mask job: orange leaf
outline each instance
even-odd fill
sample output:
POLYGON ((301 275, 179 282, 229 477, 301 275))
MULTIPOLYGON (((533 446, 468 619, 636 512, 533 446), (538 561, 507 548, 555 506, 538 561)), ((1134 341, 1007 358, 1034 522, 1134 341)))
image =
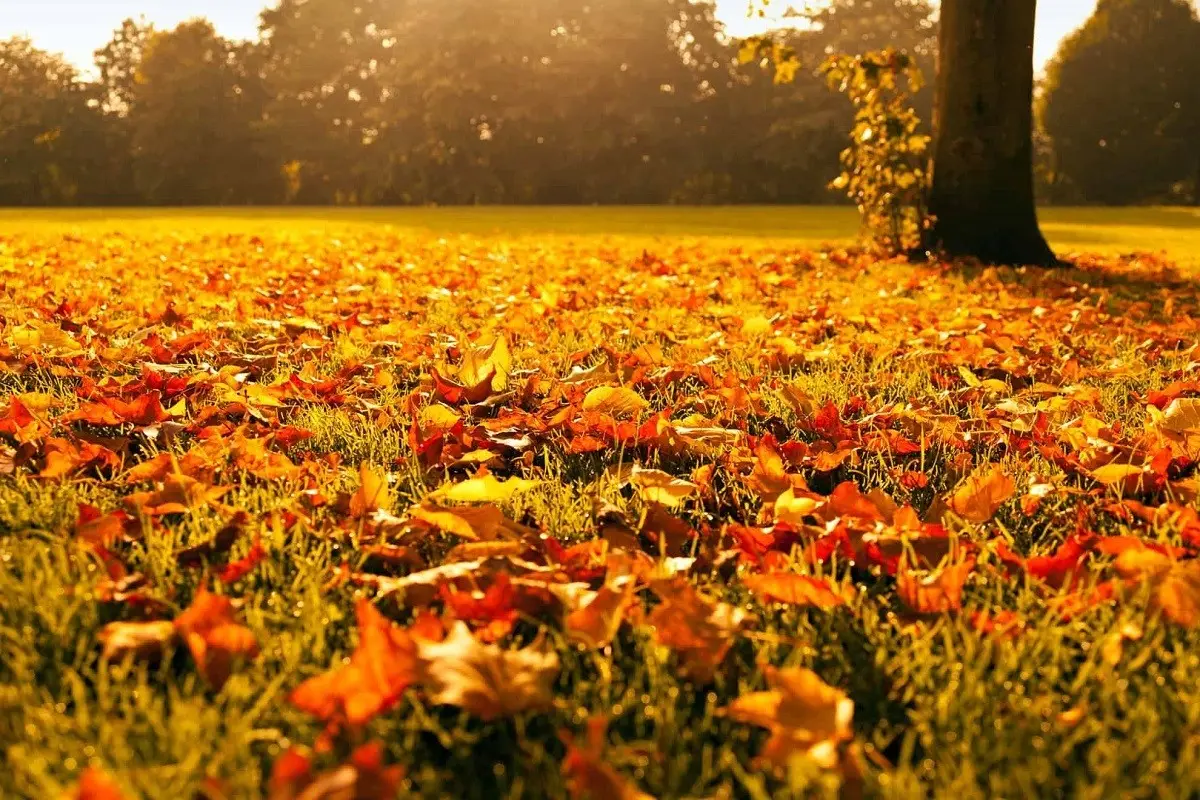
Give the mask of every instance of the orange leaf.
POLYGON ((259 651, 257 640, 249 629, 234 620, 234 603, 227 597, 215 594, 202 587, 189 607, 174 621, 175 627, 191 652, 199 670, 211 687, 219 690, 231 675, 234 662, 241 658, 254 659, 259 651))
POLYGON ((418 665, 417 646, 409 633, 386 618, 367 599, 360 599, 356 607, 359 632, 359 643, 348 664, 304 682, 291 693, 289 700, 296 707, 326 721, 342 718, 354 725, 361 725, 395 705, 405 690, 414 682, 418 665))
POLYGON ((847 603, 846 592, 840 587, 834 588, 828 581, 794 573, 770 573, 746 576, 742 582, 754 593, 767 601, 800 606, 811 606, 823 609, 831 609, 847 603))
POLYGON ((987 472, 970 477, 956 489, 949 499, 949 506, 957 515, 970 522, 979 524, 989 521, 995 513, 1016 492, 1016 484, 999 466, 995 466, 987 472))
POLYGON ((109 775, 99 768, 89 766, 81 772, 75 790, 68 795, 68 800, 123 800, 125 796, 119 786, 109 775))

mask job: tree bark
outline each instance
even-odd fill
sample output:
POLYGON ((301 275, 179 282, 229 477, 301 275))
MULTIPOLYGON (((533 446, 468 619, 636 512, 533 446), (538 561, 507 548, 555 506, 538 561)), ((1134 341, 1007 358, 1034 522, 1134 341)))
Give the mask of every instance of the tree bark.
POLYGON ((988 263, 1050 266, 1058 263, 1039 228, 1035 205, 1033 175, 1032 108, 1034 77, 1032 56, 1037 0, 942 0, 941 9, 937 95, 934 122, 934 150, 930 210, 935 219, 928 236, 929 248, 951 257, 972 257, 988 263))

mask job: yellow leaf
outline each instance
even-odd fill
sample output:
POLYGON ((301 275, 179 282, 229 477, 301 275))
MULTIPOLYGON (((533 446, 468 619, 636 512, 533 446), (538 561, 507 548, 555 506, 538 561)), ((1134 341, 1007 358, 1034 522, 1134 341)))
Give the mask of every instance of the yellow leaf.
POLYGON ((726 713, 736 721, 768 728, 772 732, 760 755, 762 759, 778 766, 785 766, 794 754, 807 754, 824 767, 831 768, 838 763, 838 744, 853 737, 851 726, 854 708, 853 702, 841 691, 824 683, 814 672, 802 668, 778 669, 768 666, 765 671, 770 690, 741 696, 726 708, 726 713))
POLYGON ((1166 409, 1162 417, 1162 428, 1174 432, 1182 432, 1192 429, 1200 428, 1200 398, 1175 398, 1166 409))
POLYGON ((501 502, 509 499, 517 493, 528 490, 537 485, 536 481, 514 478, 502 482, 490 474, 440 488, 432 494, 431 498, 456 502, 501 502))
POLYGON ((386 476, 383 472, 375 469, 364 461, 360 466, 360 486, 350 498, 349 510, 352 517, 360 519, 370 515, 379 509, 387 510, 390 506, 386 476))
POLYGON ((689 481, 678 478, 660 470, 636 467, 630 472, 629 483, 635 487, 642 498, 649 502, 673 507, 680 505, 683 501, 697 493, 699 486, 689 481))
POLYGON ((512 539, 521 539, 529 533, 529 529, 507 518, 499 508, 493 505, 444 507, 426 503, 413 507, 409 513, 411 517, 443 531, 466 539, 489 541, 502 537, 512 539))
POLYGON ((624 387, 597 387, 588 392, 582 404, 582 410, 590 412, 605 413, 615 417, 624 416, 633 416, 639 413, 649 406, 648 402, 632 390, 624 387))

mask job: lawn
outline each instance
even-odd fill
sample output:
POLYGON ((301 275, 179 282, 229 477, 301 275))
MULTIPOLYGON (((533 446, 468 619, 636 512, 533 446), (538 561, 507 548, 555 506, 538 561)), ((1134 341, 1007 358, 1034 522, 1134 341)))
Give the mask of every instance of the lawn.
MULTIPOLYGON (((406 208, 343 209, 310 208, 142 210, 138 209, 30 210, 0 209, 0 232, 45 231, 162 230, 254 231, 277 225, 299 230, 385 225, 408 231, 453 235, 521 237, 586 237, 603 236, 668 238, 697 236, 740 239, 773 239, 808 248, 854 240, 858 229, 857 213, 850 207, 779 207, 617 207, 595 208, 559 207, 406 208)), ((1200 259, 1200 208, 1053 208, 1042 210, 1043 227, 1052 244, 1061 251, 1115 254, 1167 251, 1176 261, 1196 264, 1200 259)))
POLYGON ((1200 560, 1200 381, 1196 381, 1198 287, 1156 250, 1189 265, 1200 251, 1200 215, 1186 210, 1048 210, 1046 230, 1075 266, 1052 271, 904 263, 815 246, 853 236, 854 217, 829 209, 356 210, 0 212, 0 725, 2 797, 465 797, 469 798, 1186 797, 1200 794, 1200 560))

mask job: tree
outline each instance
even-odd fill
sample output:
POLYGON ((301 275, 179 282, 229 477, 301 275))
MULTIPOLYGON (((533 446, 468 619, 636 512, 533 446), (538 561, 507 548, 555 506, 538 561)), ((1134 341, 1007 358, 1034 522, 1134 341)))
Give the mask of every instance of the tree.
POLYGON ((1032 53, 1037 0, 944 0, 941 7, 938 72, 934 122, 932 181, 929 206, 934 219, 928 240, 930 247, 952 257, 973 257, 985 262, 1050 266, 1058 263, 1038 226, 1033 183, 1033 97, 1034 75, 1032 53))
MULTIPOLYGON (((1200 21, 1188 0, 1102 0, 1086 24, 1064 42, 1048 69, 1040 117, 1052 145, 1054 183, 1068 186, 1081 200, 1111 204, 1178 198, 1186 185, 1200 176, 1200 83, 1200 21)), ((1200 183, 1191 187, 1195 201, 1200 203, 1200 183)))
POLYGON ((217 35, 210 22, 193 19, 168 32, 155 32, 148 40, 137 69, 132 93, 126 100, 131 131, 136 182, 144 197, 155 204, 222 204, 271 201, 280 197, 281 166, 260 130, 265 94, 252 61, 255 52, 251 45, 231 43, 217 35))
POLYGON ((17 38, 0 42, 0 204, 22 205, 67 204, 94 201, 103 183, 98 174, 104 167, 105 155, 96 138, 100 122, 99 101, 92 87, 79 80, 76 70, 59 56, 37 49, 26 39, 17 38))

